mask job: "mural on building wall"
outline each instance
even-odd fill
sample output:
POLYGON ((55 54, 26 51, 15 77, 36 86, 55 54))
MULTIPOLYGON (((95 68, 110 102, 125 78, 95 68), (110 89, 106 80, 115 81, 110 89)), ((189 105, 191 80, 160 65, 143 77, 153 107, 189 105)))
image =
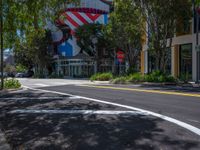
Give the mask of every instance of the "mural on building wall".
POLYGON ((107 3, 101 1, 101 0, 97 1, 91 0, 81 0, 81 6, 83 7, 69 7, 61 14, 59 19, 57 20, 55 24, 50 24, 54 43, 55 44, 57 45, 58 53, 63 56, 75 56, 79 53, 81 49, 80 48, 77 44, 77 40, 75 36, 75 32, 76 28, 85 24, 96 23, 103 24, 107 24, 108 20, 109 6, 107 3), (94 5, 92 7, 91 3, 92 4, 94 5))

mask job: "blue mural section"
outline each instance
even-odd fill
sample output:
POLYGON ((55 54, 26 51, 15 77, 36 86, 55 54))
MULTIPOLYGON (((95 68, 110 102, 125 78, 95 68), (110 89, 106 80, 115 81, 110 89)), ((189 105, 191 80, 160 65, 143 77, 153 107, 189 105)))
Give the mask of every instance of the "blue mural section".
POLYGON ((58 53, 63 56, 73 56, 73 46, 72 48, 71 44, 69 44, 66 40, 65 42, 59 45, 58 48, 58 53))

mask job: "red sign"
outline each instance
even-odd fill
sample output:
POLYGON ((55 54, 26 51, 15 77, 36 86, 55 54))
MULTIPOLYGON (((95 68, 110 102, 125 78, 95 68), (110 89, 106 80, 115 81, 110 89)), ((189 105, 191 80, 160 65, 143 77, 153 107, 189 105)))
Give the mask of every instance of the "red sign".
POLYGON ((117 54, 117 58, 120 63, 122 63, 125 57, 125 55, 123 51, 118 51, 117 54))
POLYGON ((122 51, 118 51, 117 54, 117 58, 120 59, 124 59, 125 57, 124 52, 122 51))

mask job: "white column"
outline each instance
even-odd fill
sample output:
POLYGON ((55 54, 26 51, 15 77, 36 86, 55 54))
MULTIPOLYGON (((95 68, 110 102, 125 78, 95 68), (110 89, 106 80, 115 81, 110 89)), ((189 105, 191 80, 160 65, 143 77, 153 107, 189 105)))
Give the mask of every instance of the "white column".
POLYGON ((174 73, 175 67, 175 61, 174 63, 175 57, 174 59, 175 55, 174 57, 175 53, 174 55, 175 47, 173 47, 175 46, 171 47, 171 72, 172 76, 175 76, 175 71, 174 73))
POLYGON ((192 69, 192 80, 195 81, 197 80, 197 53, 195 49, 196 43, 196 37, 193 33, 194 36, 193 36, 192 51, 192 66, 193 64, 192 69))
POLYGON ((148 51, 146 49, 144 52, 144 73, 147 74, 148 72, 148 51))

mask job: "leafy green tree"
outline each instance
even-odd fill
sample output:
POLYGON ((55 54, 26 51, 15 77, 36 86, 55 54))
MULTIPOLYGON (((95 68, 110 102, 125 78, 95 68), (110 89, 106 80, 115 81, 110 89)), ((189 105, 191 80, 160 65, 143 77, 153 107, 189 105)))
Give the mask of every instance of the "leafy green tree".
POLYGON ((19 63, 16 67, 16 72, 26 72, 28 69, 24 66, 20 64, 19 63))
POLYGON ((140 52, 141 48, 141 43, 142 29, 141 27, 143 23, 143 19, 139 8, 132 0, 126 0, 126 2, 123 1, 125 0, 115 0, 114 12, 110 14, 110 21, 107 27, 106 31, 108 39, 112 44, 114 47, 122 49, 124 51, 130 67, 136 67, 140 52))
POLYGON ((40 74, 44 74, 42 73, 47 69, 52 67, 50 67, 52 64, 52 55, 50 52, 49 46, 51 43, 51 35, 47 34, 50 32, 48 31, 47 30, 45 36, 43 33, 31 34, 31 37, 28 36, 24 42, 22 44, 22 42, 14 49, 15 53, 16 62, 30 69, 33 67, 35 67, 36 71, 36 73, 40 74))
POLYGON ((5 69, 4 67, 5 72, 9 73, 7 74, 15 73, 16 72, 16 68, 14 66, 10 65, 6 65, 5 69))
MULTIPOLYGON (((108 39, 105 30, 106 26, 101 24, 86 24, 82 26, 81 26, 78 28, 77 28, 75 33, 77 38, 77 43, 80 47, 81 48, 81 52, 85 52, 91 56, 92 56, 95 58, 96 62, 96 66, 97 70, 95 71, 99 72, 100 71, 99 69, 100 61, 102 58, 102 56, 100 56, 101 52, 101 51, 105 50, 103 51, 112 52, 110 51, 111 47, 111 43, 108 39)), ((111 56, 110 54, 109 56, 111 56)))
POLYGON ((46 55, 47 46, 49 40, 46 39, 46 30, 45 28, 47 21, 54 20, 59 16, 61 11, 66 8, 69 3, 73 2, 78 4, 79 0, 22 0, 2 0, 1 11, 2 9, 3 23, 3 39, 5 44, 4 47, 7 48, 14 48, 14 52, 18 63, 20 63, 27 67, 36 66, 40 69, 46 65, 49 59, 49 54, 46 59, 46 55))
POLYGON ((177 32, 179 32, 180 26, 178 26, 179 23, 185 21, 189 21, 191 18, 191 1, 189 0, 140 0, 136 0, 138 6, 140 6, 141 10, 142 13, 148 27, 143 30, 147 32, 148 38, 148 45, 150 54, 152 55, 155 61, 155 69, 161 71, 165 73, 168 60, 168 57, 167 57, 169 49, 172 45, 172 39, 177 32))
POLYGON ((57 18, 59 14, 59 12, 66 8, 67 4, 73 2, 78 2, 78 0, 27 0, 3 0, 2 11, 3 9, 4 39, 5 43, 5 47, 12 48, 14 43, 17 38, 26 38, 27 34, 30 34, 40 29, 44 29, 47 20, 53 20, 57 18))
POLYGON ((102 37, 103 25, 99 24, 86 24, 84 25, 83 25, 76 29, 75 34, 77 38, 77 43, 80 47, 82 52, 84 51, 88 53, 89 54, 94 56, 96 52, 95 50, 96 46, 96 45, 98 42, 100 38, 104 38, 102 37), (96 41, 93 40, 96 39, 96 41))

